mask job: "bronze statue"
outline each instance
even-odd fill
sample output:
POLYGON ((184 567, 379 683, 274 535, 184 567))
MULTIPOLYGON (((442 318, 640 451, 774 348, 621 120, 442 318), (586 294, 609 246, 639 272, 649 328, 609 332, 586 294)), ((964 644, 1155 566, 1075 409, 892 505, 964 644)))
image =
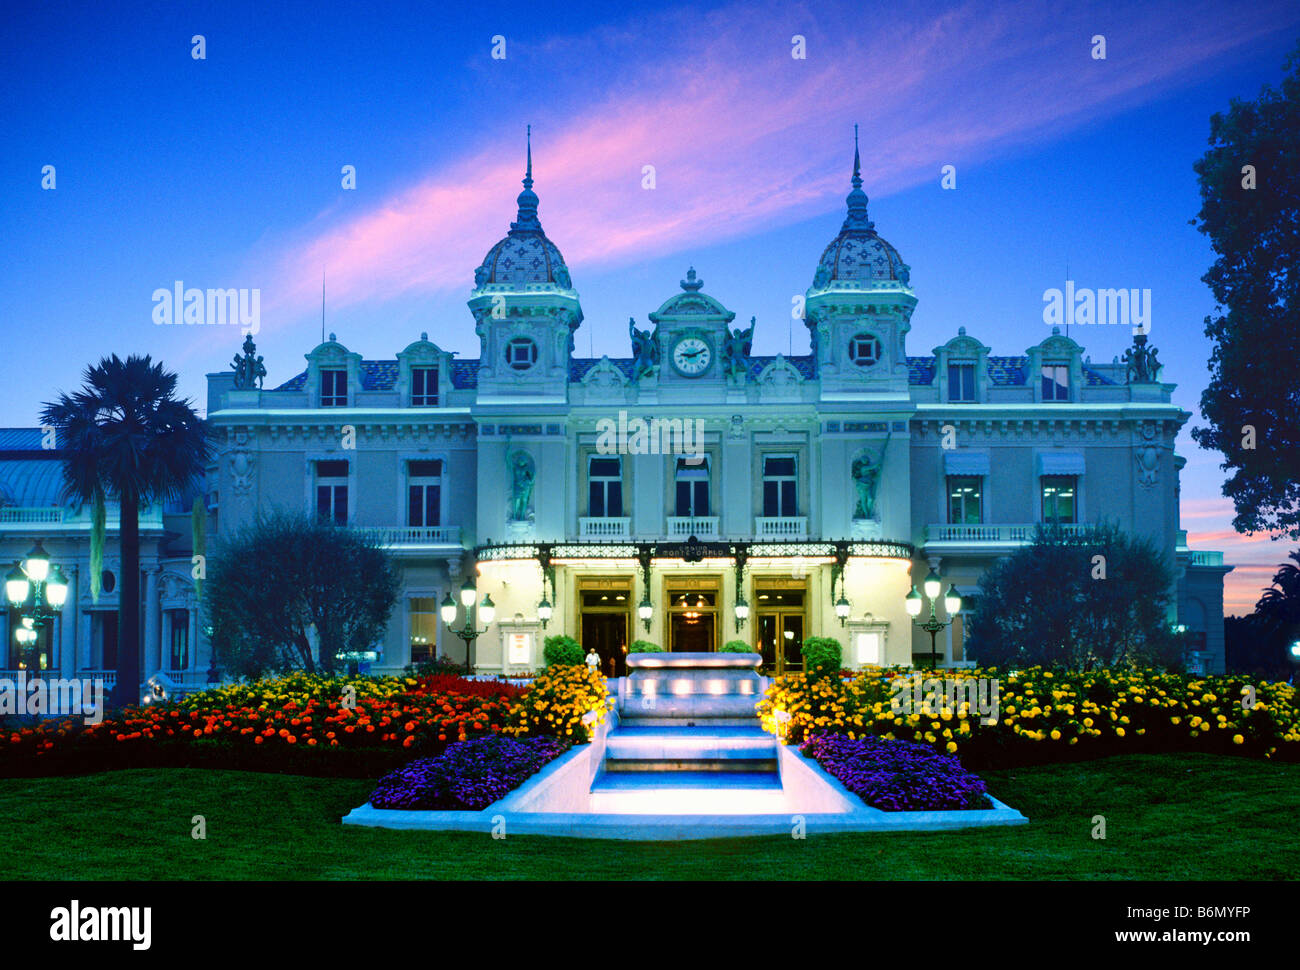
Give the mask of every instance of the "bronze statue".
POLYGON ((255 383, 257 388, 261 389, 263 380, 267 373, 263 363, 263 357, 256 354, 256 349, 251 333, 246 335, 242 349, 244 354, 235 356, 231 366, 235 372, 234 381, 234 386, 239 389, 253 389, 255 383))

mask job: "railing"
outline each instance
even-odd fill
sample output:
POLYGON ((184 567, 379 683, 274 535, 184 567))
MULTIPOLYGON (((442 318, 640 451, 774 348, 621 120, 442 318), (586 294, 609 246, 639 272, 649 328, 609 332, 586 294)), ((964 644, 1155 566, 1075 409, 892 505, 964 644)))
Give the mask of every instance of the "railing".
POLYGON ((57 524, 64 521, 64 511, 59 508, 0 508, 0 525, 7 524, 57 524))
POLYGON ((708 538, 717 538, 719 533, 719 516, 687 516, 685 517, 668 517, 667 522, 667 532, 670 537, 679 538, 693 536, 703 539, 708 538))
POLYGON ((1222 566, 1224 563, 1224 554, 1222 551, 1200 550, 1202 551, 1191 551, 1191 555, 1190 564, 1196 566, 1222 566))
POLYGON ((77 670, 68 675, 63 674, 60 669, 46 669, 36 672, 28 670, 7 670, 0 670, 0 679, 16 681, 20 675, 25 673, 29 682, 39 677, 47 681, 66 678, 76 680, 102 680, 105 690, 111 689, 116 684, 116 671, 94 670, 77 670))
POLYGON ((354 531, 366 535, 379 544, 390 547, 427 546, 458 546, 462 543, 460 526, 411 527, 377 527, 355 526, 354 531))
POLYGON ((72 676, 79 679, 100 680, 102 681, 106 690, 113 688, 116 684, 117 670, 89 669, 75 671, 72 676))
MULTIPOLYGON (((1033 540, 1036 524, 933 524, 926 526, 925 542, 986 543, 1027 543, 1033 540)), ((1073 523, 1060 526, 1068 534, 1077 534, 1090 528, 1090 524, 1073 523)))
MULTIPOLYGON (((0 530, 28 531, 35 527, 90 529, 91 523, 91 509, 87 506, 79 510, 61 507, 20 507, 0 508, 0 530)), ((141 510, 139 525, 142 530, 162 529, 163 521, 161 506, 155 505, 141 510)), ((105 531, 114 532, 120 529, 119 511, 115 507, 105 511, 105 531)))
POLYGON ((617 539, 628 538, 630 534, 630 517, 581 517, 579 521, 580 538, 587 539, 617 539))
POLYGON ((755 536, 759 538, 770 538, 803 539, 807 537, 807 516, 786 516, 782 517, 755 517, 755 536))

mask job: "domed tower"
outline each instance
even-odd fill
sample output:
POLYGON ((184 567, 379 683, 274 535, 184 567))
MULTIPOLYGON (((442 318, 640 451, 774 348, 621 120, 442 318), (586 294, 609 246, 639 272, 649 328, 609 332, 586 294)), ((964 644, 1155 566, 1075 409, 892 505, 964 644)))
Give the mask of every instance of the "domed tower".
POLYGON ((558 248, 547 238, 538 217, 539 198, 532 188, 531 129, 529 125, 526 172, 518 199, 518 214, 507 235, 490 249, 475 273, 475 287, 468 302, 481 340, 478 391, 480 401, 494 396, 539 395, 564 398, 575 333, 583 318, 579 298, 558 248))
POLYGON ((910 328, 910 317, 917 301, 910 287, 910 270, 894 247, 877 233, 867 213, 868 198, 863 189, 855 124, 855 154, 846 217, 840 231, 823 252, 805 302, 805 323, 810 331, 813 355, 823 390, 877 389, 907 390, 905 335, 910 328))

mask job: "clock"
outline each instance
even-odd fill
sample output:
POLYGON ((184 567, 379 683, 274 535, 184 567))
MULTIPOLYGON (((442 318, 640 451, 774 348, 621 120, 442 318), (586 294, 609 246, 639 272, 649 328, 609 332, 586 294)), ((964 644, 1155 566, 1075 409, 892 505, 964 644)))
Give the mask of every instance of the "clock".
POLYGON ((710 345, 702 338, 695 336, 688 336, 679 340, 672 349, 671 358, 675 369, 682 375, 688 377, 697 377, 706 372, 711 364, 712 352, 710 345))

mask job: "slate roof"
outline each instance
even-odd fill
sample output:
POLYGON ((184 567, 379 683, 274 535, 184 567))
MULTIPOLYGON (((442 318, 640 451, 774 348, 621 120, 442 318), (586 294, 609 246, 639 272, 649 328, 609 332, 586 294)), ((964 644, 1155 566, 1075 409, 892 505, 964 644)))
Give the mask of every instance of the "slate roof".
MULTIPOLYGON (((0 506, 39 508, 62 505, 61 493, 63 485, 63 462, 54 460, 33 458, 0 460, 0 506)), ((32 430, 39 435, 39 429, 32 430)))

